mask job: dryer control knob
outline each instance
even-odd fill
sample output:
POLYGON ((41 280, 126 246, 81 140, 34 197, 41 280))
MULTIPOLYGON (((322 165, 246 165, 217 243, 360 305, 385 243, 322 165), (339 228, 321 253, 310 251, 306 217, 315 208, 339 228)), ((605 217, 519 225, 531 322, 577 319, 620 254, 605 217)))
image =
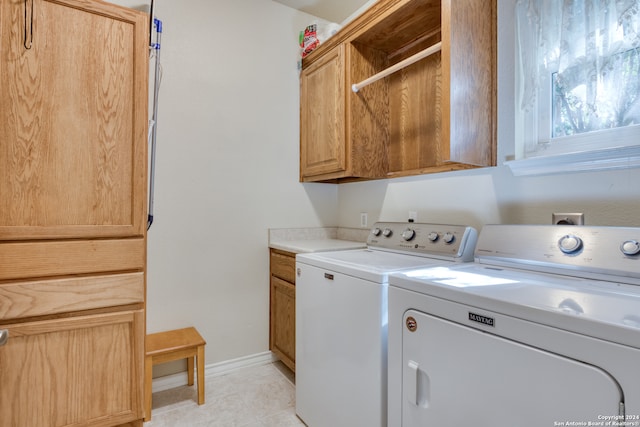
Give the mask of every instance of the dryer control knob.
POLYGON ((439 238, 439 236, 437 232, 430 232, 427 237, 429 241, 434 242, 436 242, 439 238))
POLYGON ((382 232, 383 236, 388 238, 389 236, 390 238, 393 233, 392 230, 389 228, 385 228, 382 232))
POLYGON ((582 240, 578 237, 574 235, 566 235, 559 239, 558 245, 561 251, 566 254, 570 254, 576 252, 582 248, 582 240))
POLYGON ((402 234, 402 238, 406 241, 411 241, 415 236, 415 231, 412 229, 408 228, 404 230, 402 234))
POLYGON ((374 228, 373 228, 371 233, 375 236, 379 236, 381 233, 382 232, 380 228, 376 227, 374 228))
POLYGON ((453 243, 455 239, 455 235, 453 233, 449 232, 448 232, 444 234, 443 239, 445 243, 449 244, 453 243))
POLYGON ((628 240, 624 242, 623 242, 620 248, 623 254, 631 256, 636 255, 640 253, 640 244, 638 241, 634 240, 628 240))

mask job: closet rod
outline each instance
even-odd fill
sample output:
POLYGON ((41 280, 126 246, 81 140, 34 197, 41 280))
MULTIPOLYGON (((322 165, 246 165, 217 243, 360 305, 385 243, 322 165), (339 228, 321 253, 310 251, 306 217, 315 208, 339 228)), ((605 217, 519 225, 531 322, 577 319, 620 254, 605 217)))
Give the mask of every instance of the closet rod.
POLYGON ((439 42, 390 67, 356 84, 352 84, 352 90, 355 94, 362 88, 383 78, 422 59, 435 53, 441 50, 441 42, 439 42))

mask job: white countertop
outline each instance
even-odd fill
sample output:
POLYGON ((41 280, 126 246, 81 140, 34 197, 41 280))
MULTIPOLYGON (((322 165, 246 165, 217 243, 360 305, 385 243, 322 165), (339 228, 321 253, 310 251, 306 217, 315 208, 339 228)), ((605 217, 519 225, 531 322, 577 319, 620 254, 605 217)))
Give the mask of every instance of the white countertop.
POLYGON ((336 239, 310 239, 308 240, 290 240, 270 242, 269 247, 293 253, 306 253, 326 251, 344 250, 365 248, 367 243, 336 239))

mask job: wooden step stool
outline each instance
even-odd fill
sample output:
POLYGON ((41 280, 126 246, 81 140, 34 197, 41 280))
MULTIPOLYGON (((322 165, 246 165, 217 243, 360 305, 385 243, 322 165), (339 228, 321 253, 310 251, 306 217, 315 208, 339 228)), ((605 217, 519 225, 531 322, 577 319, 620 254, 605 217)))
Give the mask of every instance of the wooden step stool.
POLYGON ((188 369, 188 385, 194 385, 194 357, 197 361, 197 384, 198 404, 203 405, 205 393, 204 376, 204 353, 205 341, 194 327, 156 333, 147 335, 145 343, 145 416, 144 421, 149 421, 151 417, 152 395, 152 371, 153 365, 186 358, 188 369))

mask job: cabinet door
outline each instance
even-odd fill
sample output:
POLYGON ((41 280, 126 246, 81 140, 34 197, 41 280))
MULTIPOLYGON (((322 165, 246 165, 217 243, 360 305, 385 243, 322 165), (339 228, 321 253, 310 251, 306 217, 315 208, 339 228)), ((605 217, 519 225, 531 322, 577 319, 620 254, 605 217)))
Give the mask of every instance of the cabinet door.
POLYGON ((80 0, 35 0, 28 2, 14 0, 0 2, 0 176, 0 199, 4 203, 0 213, 0 240, 143 236, 146 224, 146 167, 148 82, 148 18, 146 14, 103 2, 80 0))
POLYGON ((339 173, 329 178, 341 177, 340 172, 347 170, 349 162, 346 143, 345 130, 345 82, 344 45, 339 45, 316 62, 301 72, 301 141, 300 152, 301 180, 318 175, 339 173))
POLYGON ((109 426, 126 423, 142 418, 142 384, 139 380, 143 371, 143 327, 144 319, 142 311, 122 312, 8 325, 9 339, 0 349, 0 427, 16 427, 27 426, 50 427, 86 425, 109 426))
POLYGON ((295 372, 295 286, 276 277, 271 276, 271 329, 270 333, 271 341, 270 346, 272 351, 279 356, 282 362, 295 372))

